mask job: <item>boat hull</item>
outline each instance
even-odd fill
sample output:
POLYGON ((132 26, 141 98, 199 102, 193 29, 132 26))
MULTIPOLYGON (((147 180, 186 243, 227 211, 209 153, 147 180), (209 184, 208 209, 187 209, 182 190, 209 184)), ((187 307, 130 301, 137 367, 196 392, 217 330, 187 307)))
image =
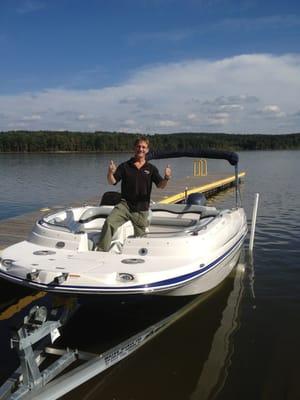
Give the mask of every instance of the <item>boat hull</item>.
POLYGON ((239 260, 245 236, 245 235, 239 239, 237 244, 226 254, 210 263, 206 271, 201 272, 191 277, 180 276, 172 279, 171 282, 157 282, 152 285, 142 285, 136 288, 106 288, 94 286, 95 287, 88 286, 84 287, 67 285, 63 286, 48 284, 44 284, 26 279, 22 279, 7 272, 0 271, 0 277, 10 281, 32 289, 64 294, 105 295, 147 295, 174 296, 191 296, 200 294, 208 291, 219 285, 231 272, 239 260))
POLYGON ((223 282, 231 272, 236 265, 237 265, 240 258, 242 248, 241 249, 241 245, 236 251, 227 257, 208 273, 197 278, 193 280, 189 283, 173 289, 162 294, 168 296, 188 296, 197 295, 208 291, 214 288, 223 282))
POLYGON ((128 238, 123 247, 123 252, 119 254, 112 254, 85 250, 81 250, 84 235, 58 231, 57 236, 68 244, 69 249, 58 249, 52 246, 53 238, 56 234, 52 229, 38 225, 31 236, 31 240, 19 243, 3 251, 0 273, 0 277, 33 289, 64 294, 117 295, 134 295, 191 296, 200 294, 208 291, 219 285, 230 273, 238 261, 247 232, 247 226, 246 217, 243 209, 233 209, 221 213, 210 222, 199 230, 177 235, 172 232, 167 235, 153 238, 128 238))

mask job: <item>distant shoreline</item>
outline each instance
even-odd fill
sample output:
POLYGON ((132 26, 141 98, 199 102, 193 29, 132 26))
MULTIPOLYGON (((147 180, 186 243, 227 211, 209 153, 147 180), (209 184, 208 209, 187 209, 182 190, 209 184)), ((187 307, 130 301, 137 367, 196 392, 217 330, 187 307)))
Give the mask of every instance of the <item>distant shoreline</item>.
POLYGON ((83 151, 85 150, 79 151, 46 151, 48 150, 42 151, 0 151, 0 154, 100 154, 119 153, 128 153, 132 152, 132 148, 131 150, 126 150, 122 151, 116 150, 108 151, 110 150, 104 151, 83 151))
MULTIPOLYGON (((10 132, 0 132, 0 153, 41 153, 53 153, 58 154, 75 153, 73 154, 86 153, 102 154, 111 153, 127 153, 132 151, 136 138, 142 135, 137 134, 113 132, 75 132, 37 131, 33 132, 21 131, 12 131, 10 132)), ((238 151, 267 150, 295 150, 300 149, 300 133, 293 133, 284 135, 246 134, 204 133, 188 133, 181 133, 144 135, 150 140, 150 146, 152 150, 171 151, 186 151, 199 148, 238 151)))
MULTIPOLYGON (((132 149, 128 149, 130 150, 118 151, 120 150, 94 151, 25 151, 27 152, 21 151, 0 151, 0 154, 35 154, 40 155, 45 154, 53 154, 57 155, 62 154, 60 155, 69 154, 100 154, 98 155, 104 154, 102 155, 109 154, 125 154, 132 153, 132 149)), ((225 151, 243 152, 244 151, 256 152, 267 151, 299 151, 300 149, 300 148, 276 148, 266 149, 268 148, 260 149, 248 149, 242 148, 244 149, 222 149, 225 151)))

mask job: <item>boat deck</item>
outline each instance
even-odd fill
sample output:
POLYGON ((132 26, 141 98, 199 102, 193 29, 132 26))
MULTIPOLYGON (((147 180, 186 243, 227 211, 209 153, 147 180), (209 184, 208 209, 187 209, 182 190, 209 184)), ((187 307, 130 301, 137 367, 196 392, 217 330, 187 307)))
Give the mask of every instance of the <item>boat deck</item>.
MULTIPOLYGON (((224 190, 233 185, 235 179, 234 175, 221 174, 210 174, 207 176, 196 177, 192 176, 177 180, 173 179, 168 182, 168 186, 163 191, 154 187, 152 194, 152 201, 159 203, 169 204, 181 201, 190 193, 200 192, 206 195, 207 197, 220 191, 224 190)), ((11 245, 26 239, 28 234, 33 226, 34 222, 43 215, 49 213, 58 207, 52 207, 38 210, 15 217, 0 221, 0 250, 5 248, 11 245)), ((94 198, 87 201, 86 203, 93 205, 98 205, 99 201, 99 198, 94 198)), ((82 202, 73 202, 71 206, 77 206, 82 205, 82 202)), ((240 179, 244 178, 246 172, 242 172, 238 175, 240 179)))

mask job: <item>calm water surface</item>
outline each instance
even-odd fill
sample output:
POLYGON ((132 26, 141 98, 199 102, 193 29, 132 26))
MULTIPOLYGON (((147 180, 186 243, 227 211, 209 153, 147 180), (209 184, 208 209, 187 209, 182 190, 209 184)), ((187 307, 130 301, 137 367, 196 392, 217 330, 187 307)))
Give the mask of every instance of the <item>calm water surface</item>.
MULTIPOLYGON (((246 274, 234 273, 215 291, 154 340, 102 376, 94 379, 64 398, 69 399, 141 400, 164 399, 193 400, 216 399, 279 399, 300 399, 300 349, 299 345, 300 329, 300 218, 299 151, 268 152, 240 152, 241 168, 247 172, 247 178, 241 189, 245 208, 250 220, 255 192, 261 193, 258 216, 253 267, 246 263, 246 274)), ((42 207, 67 204, 73 200, 85 200, 99 195, 109 188, 105 183, 107 164, 112 157, 117 163, 126 159, 125 154, 113 155, 62 154, 56 155, 13 155, 1 154, 0 159, 0 220, 42 207)), ((154 321, 157 315, 163 315, 185 304, 186 300, 172 300, 151 303, 145 301, 143 305, 122 303, 122 307, 105 303, 82 306, 66 328, 61 343, 79 347, 84 350, 98 351, 154 321)), ((17 367, 17 359, 9 347, 10 328, 19 324, 26 310, 31 307, 34 293, 0 282, 0 383, 17 367), (20 298, 29 305, 21 310, 20 298)), ((190 176, 192 168, 191 160, 182 159, 178 161, 171 160, 174 177, 190 176)), ((211 199, 210 203, 227 206, 233 203, 233 191, 229 190, 211 199)), ((209 160, 209 172, 224 170, 231 171, 230 166, 220 161, 214 166, 209 160)), ((162 170, 167 161, 163 160, 154 162, 162 170)), ((49 305, 52 300, 48 296, 38 301, 49 305)))

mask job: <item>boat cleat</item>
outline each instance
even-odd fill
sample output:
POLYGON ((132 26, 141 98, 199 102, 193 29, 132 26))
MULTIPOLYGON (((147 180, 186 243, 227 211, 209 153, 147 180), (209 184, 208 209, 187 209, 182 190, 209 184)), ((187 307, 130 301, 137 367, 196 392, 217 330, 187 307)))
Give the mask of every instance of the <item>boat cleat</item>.
POLYGON ((27 272, 26 278, 29 280, 33 281, 37 281, 38 278, 40 273, 40 270, 34 270, 32 271, 28 273, 27 272))
POLYGON ((55 277, 54 279, 54 283, 57 284, 61 285, 63 283, 68 279, 69 274, 67 273, 61 273, 61 274, 55 277))

